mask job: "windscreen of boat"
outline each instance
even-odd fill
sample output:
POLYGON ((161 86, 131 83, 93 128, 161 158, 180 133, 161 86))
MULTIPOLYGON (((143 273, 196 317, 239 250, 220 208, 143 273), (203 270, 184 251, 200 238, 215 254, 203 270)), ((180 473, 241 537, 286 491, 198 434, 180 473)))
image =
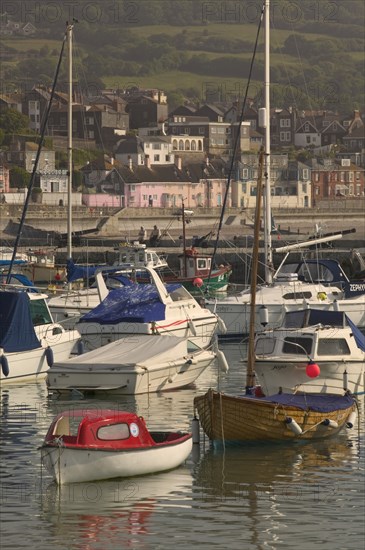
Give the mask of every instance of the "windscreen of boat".
POLYGON ((313 297, 312 292, 306 291, 301 291, 297 292, 292 292, 284 294, 282 297, 285 300, 298 300, 309 299, 313 297))
POLYGON ((48 308, 45 300, 41 299, 35 300, 30 300, 29 305, 30 310, 32 319, 34 326, 37 326, 45 324, 49 324, 53 322, 51 316, 50 312, 48 308))
POLYGON ((274 338, 263 337, 259 337, 256 342, 255 347, 255 351, 256 355, 268 355, 272 354, 275 348, 276 339, 274 338))
POLYGON ((285 354, 296 354, 310 356, 312 352, 312 346, 313 342, 312 338, 308 337, 301 337, 286 337, 283 342, 283 346, 282 351, 285 354))
POLYGON ((124 423, 117 423, 119 424, 114 424, 106 426, 100 427, 97 432, 97 437, 101 440, 109 440, 107 441, 116 440, 127 439, 130 437, 130 433, 128 424, 124 423))
POLYGON ((318 355, 329 356, 351 355, 351 353, 346 339, 342 338, 319 338, 318 343, 318 349, 317 351, 318 355))

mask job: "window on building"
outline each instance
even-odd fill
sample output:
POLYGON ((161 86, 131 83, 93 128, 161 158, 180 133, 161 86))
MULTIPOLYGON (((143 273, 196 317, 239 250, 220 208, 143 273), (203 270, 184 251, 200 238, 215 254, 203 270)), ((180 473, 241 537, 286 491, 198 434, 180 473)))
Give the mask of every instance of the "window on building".
POLYGON ((160 160, 160 156, 159 154, 155 154, 154 157, 154 162, 159 162, 160 160))

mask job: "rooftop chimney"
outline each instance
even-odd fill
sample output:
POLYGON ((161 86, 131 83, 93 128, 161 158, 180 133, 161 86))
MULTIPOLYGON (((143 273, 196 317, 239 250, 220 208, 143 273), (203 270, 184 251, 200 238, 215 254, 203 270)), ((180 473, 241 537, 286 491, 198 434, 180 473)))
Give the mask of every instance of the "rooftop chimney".
POLYGON ((150 157, 149 155, 145 155, 145 164, 148 169, 150 169, 151 166, 150 157))
POLYGON ((182 160, 180 156, 175 156, 175 161, 176 161, 175 163, 178 169, 181 170, 182 168, 182 160))

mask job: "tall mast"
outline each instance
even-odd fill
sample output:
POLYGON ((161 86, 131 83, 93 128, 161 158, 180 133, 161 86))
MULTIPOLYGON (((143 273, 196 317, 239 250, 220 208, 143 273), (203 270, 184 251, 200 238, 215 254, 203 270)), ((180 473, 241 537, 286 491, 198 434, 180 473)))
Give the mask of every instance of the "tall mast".
POLYGON ((73 24, 68 24, 67 27, 68 62, 68 135, 67 146, 68 168, 68 204, 67 227, 67 258, 72 259, 72 170, 73 166, 72 151, 72 103, 73 99, 72 76, 72 42, 73 24))
POLYGON ((273 264, 272 253, 271 230, 272 225, 271 204, 271 189, 270 166, 270 156, 271 152, 270 145, 270 0, 265 0, 264 23, 265 21, 265 81, 264 85, 265 101, 265 177, 265 186, 264 233, 265 270, 265 280, 269 285, 272 281, 272 268, 273 264))

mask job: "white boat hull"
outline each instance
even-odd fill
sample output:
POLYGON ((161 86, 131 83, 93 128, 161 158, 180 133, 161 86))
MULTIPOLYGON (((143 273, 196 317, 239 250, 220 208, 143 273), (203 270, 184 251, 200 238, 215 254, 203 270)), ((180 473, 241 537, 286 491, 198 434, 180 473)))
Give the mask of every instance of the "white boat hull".
POLYGON ((42 347, 32 350, 28 350, 24 352, 13 352, 5 353, 9 368, 9 373, 6 378, 0 368, 0 386, 17 383, 34 382, 44 379, 50 366, 47 361, 46 349, 48 346, 52 349, 54 360, 59 361, 63 361, 69 358, 77 346, 77 342, 79 339, 79 334, 76 330, 65 332, 52 336, 50 331, 48 340, 42 339, 42 347))
POLYGON ((285 360, 272 358, 265 360, 256 359, 255 364, 255 370, 257 375, 257 379, 266 395, 271 395, 279 392, 280 387, 284 393, 291 393, 296 390, 300 392, 344 394, 344 378, 347 378, 347 389, 353 394, 360 394, 365 392, 365 365, 364 361, 341 361, 337 362, 324 359, 318 360, 318 364, 320 368, 320 375, 315 378, 309 378, 306 373, 306 367, 309 361, 293 361, 287 356, 285 360), (347 376, 343 376, 346 370, 347 376))
POLYGON ((73 449, 60 446, 58 447, 46 446, 42 447, 42 461, 47 469, 59 485, 76 482, 87 482, 122 477, 126 477, 149 474, 168 470, 178 467, 187 459, 192 449, 192 438, 174 445, 165 445, 158 447, 117 451, 101 450, 89 448, 81 449, 73 449))
MULTIPOLYGON (((281 326, 286 312, 295 311, 303 308, 303 305, 317 309, 322 309, 326 311, 330 311, 339 310, 345 312, 356 325, 360 328, 365 328, 365 295, 356 299, 338 300, 335 304, 332 302, 324 302, 319 300, 310 302, 303 300, 293 300, 282 303, 257 303, 255 314, 255 332, 263 330, 260 320, 260 310, 263 305, 267 306, 268 320, 267 328, 275 329, 281 326)), ((250 316, 251 308, 250 303, 240 301, 238 297, 229 297, 229 299, 207 303, 206 306, 209 310, 217 314, 225 323, 227 330, 226 336, 237 336, 249 333, 250 316)))
POLYGON ((80 333, 85 346, 85 350, 90 351, 120 339, 129 335, 133 337, 140 334, 149 335, 157 333, 163 335, 173 335, 179 337, 187 338, 200 347, 205 348, 210 345, 218 324, 216 316, 209 316, 199 319, 176 319, 166 320, 155 323, 119 323, 116 325, 102 325, 98 323, 78 323, 77 328, 80 333))
POLYGON ((109 369, 101 368, 78 369, 76 364, 67 369, 55 366, 48 371, 47 382, 48 390, 63 393, 75 389, 82 392, 104 392, 128 395, 162 391, 173 390, 190 385, 203 373, 206 368, 216 361, 216 353, 209 351, 203 350, 198 357, 181 359, 164 364, 143 368, 139 366, 114 366, 109 369))

